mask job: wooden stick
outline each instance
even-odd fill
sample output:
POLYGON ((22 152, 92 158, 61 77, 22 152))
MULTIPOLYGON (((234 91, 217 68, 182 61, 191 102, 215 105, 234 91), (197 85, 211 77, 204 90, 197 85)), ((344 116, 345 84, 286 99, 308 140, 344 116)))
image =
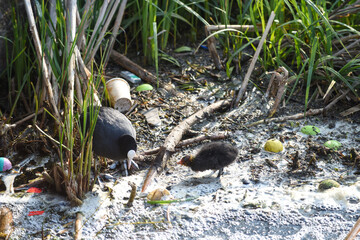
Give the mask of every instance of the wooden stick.
POLYGON ((214 112, 223 107, 229 107, 231 102, 232 101, 226 100, 220 100, 200 110, 189 117, 183 121, 172 130, 165 140, 163 145, 161 146, 157 156, 156 157, 146 176, 142 189, 143 193, 150 184, 152 180, 156 175, 161 173, 165 167, 168 161, 175 150, 176 145, 179 143, 183 135, 190 127, 201 119, 209 115, 214 112))
POLYGON ((38 112, 33 113, 22 119, 18 121, 13 124, 4 124, 0 129, 0 136, 6 134, 9 129, 14 128, 18 125, 28 120, 33 118, 35 116, 42 113, 44 109, 45 108, 42 108, 38 110, 38 112))
POLYGON ((267 35, 269 31, 273 21, 275 17, 275 13, 272 11, 268 21, 267 25, 260 41, 253 58, 252 59, 250 66, 246 74, 240 89, 236 98, 236 99, 232 105, 232 107, 233 107, 237 106, 241 99, 242 99, 246 89, 256 62, 258 58, 262 48, 267 35))
MULTIPOLYGON (((52 106, 54 113, 54 114, 57 119, 61 119, 57 106, 55 101, 52 87, 50 81, 49 74, 44 54, 42 51, 41 44, 36 26, 35 20, 32 9, 30 0, 24 0, 24 2, 27 14, 29 20, 30 30, 32 34, 36 51, 39 63, 41 65, 42 69, 43 77, 43 81, 47 91, 50 103, 52 106)), ((58 121, 55 121, 56 124, 58 124, 58 121)))
POLYGON ((283 74, 285 75, 281 75, 277 72, 273 72, 273 73, 276 77, 278 81, 276 82, 278 83, 277 90, 277 94, 274 101, 273 105, 270 110, 269 113, 268 117, 272 117, 275 114, 279 107, 282 97, 284 94, 286 87, 288 83, 288 72, 284 67, 280 67, 277 71, 285 73, 283 74))
MULTIPOLYGON (((181 141, 177 144, 175 148, 176 148, 175 151, 179 148, 190 145, 198 143, 205 140, 217 140, 224 139, 230 136, 228 135, 230 134, 224 134, 220 133, 222 134, 207 135, 205 134, 201 135, 191 138, 181 141)), ((136 161, 142 160, 143 159, 142 155, 143 156, 153 155, 158 153, 160 149, 160 147, 156 147, 158 148, 151 149, 138 154, 134 159, 136 161)))
POLYGON ((246 125, 246 127, 252 127, 257 125, 262 124, 273 122, 282 122, 290 120, 294 120, 301 119, 305 117, 317 115, 321 114, 324 112, 324 108, 319 108, 321 109, 312 109, 308 110, 305 114, 303 113, 299 113, 289 116, 279 117, 277 118, 263 119, 253 123, 246 125))
POLYGON ((131 193, 128 201, 126 205, 126 206, 130 208, 131 207, 133 206, 133 202, 135 198, 136 194, 136 184, 133 182, 129 181, 128 183, 131 187, 131 193))
POLYGON ((359 232, 360 232, 360 218, 359 218, 353 227, 348 234, 344 240, 354 240, 359 232))
MULTIPOLYGON (((221 63, 221 61, 216 49, 216 45, 215 44, 216 40, 214 36, 211 36, 207 41, 207 46, 209 50, 211 56, 214 62, 216 68, 219 70, 223 69, 223 67, 221 63)), ((206 25, 205 28, 205 32, 206 36, 209 36, 211 34, 206 25)))
POLYGON ((83 221, 84 216, 83 213, 79 212, 76 213, 75 227, 75 231, 74 240, 78 240, 82 239, 82 235, 83 221))
POLYGON ((145 69, 144 69, 135 63, 133 62, 125 56, 121 54, 114 50, 112 50, 111 53, 111 58, 118 64, 127 70, 133 73, 145 81, 153 84, 157 84, 157 81, 155 76, 150 72, 145 69))
MULTIPOLYGON (((326 112, 330 109, 339 101, 347 95, 351 90, 349 89, 346 91, 341 95, 335 99, 325 107, 324 108, 316 109, 309 109, 307 112, 303 113, 299 113, 289 116, 280 117, 276 118, 267 119, 263 119, 259 121, 246 125, 246 127, 250 127, 261 124, 265 123, 274 122, 282 122, 290 120, 294 120, 301 119, 306 117, 311 116, 322 114, 326 112)), ((358 84, 354 84, 353 87, 356 87, 357 85, 358 84)))

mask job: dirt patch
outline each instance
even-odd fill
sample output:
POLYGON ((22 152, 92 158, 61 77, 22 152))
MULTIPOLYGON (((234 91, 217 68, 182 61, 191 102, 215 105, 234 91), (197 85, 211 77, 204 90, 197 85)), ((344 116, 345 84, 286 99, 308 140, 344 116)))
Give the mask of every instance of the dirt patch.
MULTIPOLYGON (((88 194, 83 206, 74 209, 65 198, 53 194, 45 188, 42 193, 27 193, 23 190, 13 194, 4 194, 0 196, 0 202, 13 210, 15 226, 12 239, 22 239, 24 235, 36 240, 48 235, 65 239, 73 236, 72 222, 76 212, 81 211, 85 214, 83 237, 88 239, 203 239, 343 239, 359 217, 360 188, 358 163, 351 156, 353 149, 359 153, 360 132, 359 119, 340 119, 335 108, 325 116, 317 116, 301 120, 278 123, 269 123, 247 128, 247 124, 266 117, 270 106, 258 89, 249 89, 246 103, 230 111, 219 112, 210 116, 193 126, 187 137, 200 133, 226 133, 231 136, 225 140, 237 146, 240 153, 239 160, 225 168, 224 174, 220 179, 207 176, 208 172, 194 173, 189 169, 175 164, 183 155, 196 152, 202 143, 184 148, 173 154, 165 171, 153 182, 148 191, 158 188, 167 188, 175 199, 196 198, 194 200, 168 205, 156 206, 146 203, 146 194, 140 194, 140 188, 152 159, 151 155, 146 161, 139 162, 140 170, 132 170, 130 176, 124 177, 116 166, 105 169, 94 191, 88 194), (266 152, 263 148, 266 141, 271 138, 279 139, 284 143, 285 150, 277 154, 266 152), (340 183, 340 187, 322 192, 318 190, 319 182, 325 179, 333 179, 340 183), (129 181, 135 182, 139 190, 132 209, 125 206, 130 194, 129 181), (319 126, 320 134, 310 137, 301 133, 300 128, 305 125, 319 126), (333 139, 342 142, 342 146, 337 152, 322 148, 324 142, 333 139), (29 211, 44 210, 44 215, 28 216, 29 211)), ((240 84, 242 73, 228 80, 224 72, 213 69, 207 53, 181 58, 182 69, 162 64, 161 77, 165 83, 162 88, 153 91, 137 93, 132 90, 132 97, 138 106, 128 116, 137 130, 137 139, 140 152, 160 146, 170 131, 181 121, 197 111, 219 99, 232 97, 240 84), (155 126, 149 125, 143 112, 156 107, 162 124, 155 126)), ((291 101, 286 106, 281 108, 277 115, 288 115, 304 111, 301 101, 291 101)), ((260 69, 258 88, 265 89, 269 78, 262 74, 260 69)), ((40 156, 36 154, 34 166, 44 162, 40 156)), ((116 76, 116 72, 108 71, 109 77, 116 76)))

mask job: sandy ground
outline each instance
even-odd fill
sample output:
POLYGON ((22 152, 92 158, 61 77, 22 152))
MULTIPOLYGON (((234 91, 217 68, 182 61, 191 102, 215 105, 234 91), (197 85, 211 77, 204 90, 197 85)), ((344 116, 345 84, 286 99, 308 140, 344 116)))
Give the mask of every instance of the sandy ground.
MULTIPOLYGON (((158 176, 145 193, 139 192, 146 173, 146 169, 134 172, 131 176, 123 177, 118 174, 96 186, 94 192, 88 194, 83 206, 73 208, 65 198, 45 191, 41 193, 27 193, 23 191, 12 194, 1 194, 0 203, 12 209, 14 217, 14 229, 11 239, 40 239, 49 235, 51 239, 71 239, 74 233, 73 224, 76 213, 80 211, 84 214, 83 239, 254 239, 327 239, 344 239, 360 215, 360 178, 358 169, 347 165, 334 153, 317 157, 316 166, 311 171, 307 171, 307 157, 309 153, 309 137, 312 145, 322 145, 326 140, 335 139, 342 142, 343 146, 340 150, 343 155, 348 155, 351 148, 359 149, 360 125, 348 121, 319 116, 293 122, 264 124, 248 129, 236 124, 243 115, 243 108, 204 120, 196 126, 197 130, 214 133, 227 132, 232 135, 227 141, 237 146, 240 153, 240 159, 224 169, 224 175, 219 179, 214 175, 209 177, 209 172, 196 173, 175 163, 186 153, 195 153, 202 144, 187 148, 173 155, 165 172, 158 176), (175 199, 194 198, 194 200, 158 206, 146 203, 146 193, 158 188, 167 188, 175 199), (283 137, 285 150, 277 154, 265 152, 263 146, 267 139, 283 137), (319 181, 332 178, 340 183, 340 187, 322 192, 318 191, 319 181), (138 194, 131 209, 125 206, 130 194, 129 181, 135 182, 138 187, 138 194), (301 133, 300 128, 305 125, 313 125, 320 128, 320 134, 310 137, 301 133), (291 157, 297 150, 301 159, 300 169, 293 171, 289 168, 291 157), (44 211, 43 215, 29 216, 29 211, 44 211), (276 167, 270 167, 267 161, 273 162, 276 167)), ((248 111, 261 115, 261 104, 248 111)))

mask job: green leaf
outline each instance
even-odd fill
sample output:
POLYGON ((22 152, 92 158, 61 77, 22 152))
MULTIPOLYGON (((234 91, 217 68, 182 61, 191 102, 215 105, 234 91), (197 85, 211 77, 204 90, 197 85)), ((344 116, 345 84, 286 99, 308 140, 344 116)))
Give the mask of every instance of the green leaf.
POLYGON ((310 125, 306 125, 308 126, 304 126, 301 130, 301 132, 308 135, 312 135, 313 136, 318 134, 319 132, 320 134, 320 129, 318 127, 310 125))
POLYGON ((180 63, 174 58, 171 56, 164 53, 159 53, 160 60, 161 59, 167 61, 179 67, 180 67, 180 63))
POLYGON ((324 146, 334 150, 337 151, 337 149, 341 147, 341 143, 335 140, 330 140, 326 142, 325 141, 324 146))
POLYGON ((309 98, 309 94, 311 83, 313 72, 315 68, 316 70, 315 61, 316 53, 318 49, 318 44, 319 40, 316 36, 313 40, 312 45, 310 58, 309 62, 309 66, 307 80, 306 89, 305 102, 305 106, 304 111, 306 111, 308 103, 309 98))
POLYGON ((187 52, 191 52, 194 50, 190 47, 186 46, 181 46, 183 47, 180 47, 174 50, 174 52, 178 53, 187 52))
POLYGON ((143 84, 139 85, 137 88, 136 86, 136 91, 139 92, 153 90, 153 87, 149 84, 143 84))

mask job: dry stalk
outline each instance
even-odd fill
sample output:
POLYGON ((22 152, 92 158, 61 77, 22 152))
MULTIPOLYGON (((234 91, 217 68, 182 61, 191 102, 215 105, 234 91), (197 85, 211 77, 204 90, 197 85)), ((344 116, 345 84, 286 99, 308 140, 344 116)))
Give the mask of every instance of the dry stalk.
MULTIPOLYGON (((56 12, 56 0, 51 0, 49 3, 50 20, 48 24, 50 32, 54 39, 55 39, 56 24, 57 19, 56 12)), ((51 76, 50 76, 53 89, 54 97, 55 104, 58 106, 60 98, 59 88, 58 85, 57 80, 52 70, 51 71, 51 66, 49 62, 48 64, 48 68, 51 72, 51 76)), ((46 44, 47 48, 49 51, 50 58, 54 57, 53 56, 53 50, 51 45, 53 40, 48 35, 46 39, 46 44)))
POLYGON ((255 66, 255 64, 261 51, 263 45, 265 41, 267 35, 269 31, 275 17, 275 13, 272 11, 267 24, 264 32, 257 48, 248 70, 244 78, 243 82, 235 100, 234 102, 233 100, 232 107, 233 107, 237 106, 240 101, 243 97, 252 73, 255 66))
POLYGON ((110 42, 109 43, 107 52, 104 63, 104 66, 106 66, 110 57, 115 41, 116 37, 117 37, 118 33, 123 17, 126 6, 127 0, 122 0, 114 25, 112 34, 110 38, 110 42))
MULTIPOLYGON (((53 109, 54 113, 56 119, 60 119, 60 115, 55 101, 52 87, 50 81, 49 73, 45 59, 45 55, 42 51, 40 39, 38 33, 36 26, 35 20, 30 0, 24 0, 24 2, 29 22, 30 28, 30 30, 32 34, 37 55, 40 66, 41 65, 42 69, 44 86, 45 86, 48 94, 49 99, 53 109)), ((58 124, 57 120, 56 122, 55 120, 56 124, 58 124)))
POLYGON ((105 33, 107 30, 109 25, 112 20, 115 13, 120 3, 120 0, 116 0, 116 1, 111 8, 111 10, 104 25, 103 26, 101 31, 98 37, 97 36, 97 41, 94 48, 91 53, 89 61, 92 61, 104 37, 105 33))
POLYGON ((89 42, 88 43, 85 53, 85 63, 88 64, 90 59, 89 56, 90 58, 89 54, 92 50, 95 40, 94 38, 96 37, 98 31, 101 24, 104 20, 104 16, 110 1, 111 0, 104 0, 102 7, 100 9, 99 15, 89 42))
POLYGON ((85 42, 83 42, 84 36, 85 31, 89 24, 89 20, 90 14, 88 13, 93 10, 93 1, 95 0, 86 0, 86 2, 84 8, 82 19, 83 24, 81 25, 80 26, 80 31, 78 35, 77 44, 80 50, 81 48, 82 50, 85 45, 85 42), (90 9, 91 6, 91 10, 90 9))
POLYGON ((69 108, 71 112, 73 112, 74 100, 74 94, 75 72, 75 54, 71 50, 75 39, 76 29, 76 0, 69 0, 68 2, 68 6, 69 14, 66 20, 67 20, 67 26, 68 46, 67 44, 68 50, 68 58, 70 58, 69 64, 68 67, 68 89, 67 98, 69 108))

